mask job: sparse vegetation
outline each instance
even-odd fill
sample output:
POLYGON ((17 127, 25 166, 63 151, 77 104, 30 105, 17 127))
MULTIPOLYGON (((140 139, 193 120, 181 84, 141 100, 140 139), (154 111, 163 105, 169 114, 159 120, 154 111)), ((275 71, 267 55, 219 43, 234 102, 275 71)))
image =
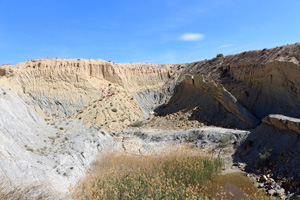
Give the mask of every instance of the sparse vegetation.
POLYGON ((54 143, 56 139, 54 136, 50 136, 48 137, 52 142, 53 143, 54 143))
POLYGON ((196 141, 198 139, 198 135, 196 133, 192 133, 188 135, 188 141, 191 142, 196 141))
POLYGON ((164 199, 201 199, 206 196, 214 179, 218 174, 223 166, 223 161, 219 158, 210 156, 202 152, 198 149, 193 149, 185 147, 166 151, 162 154, 154 154, 141 157, 124 155, 110 154, 104 159, 96 163, 92 173, 87 175, 87 179, 74 188, 75 195, 75 199, 164 199))
POLYGON ((223 57, 223 54, 217 54, 216 58, 217 57, 218 58, 223 57))
POLYGON ((223 148, 227 146, 231 143, 231 139, 230 135, 226 135, 220 138, 220 142, 219 146, 223 148))
POLYGON ((129 125, 129 126, 134 127, 141 127, 143 125, 143 121, 138 120, 136 121, 129 125))
POLYGON ((26 144, 24 147, 25 147, 27 151, 34 152, 34 149, 30 147, 29 148, 26 144))
POLYGON ((259 159, 263 161, 265 161, 269 159, 272 154, 271 154, 273 149, 269 148, 268 149, 264 149, 263 152, 264 153, 259 153, 259 159))

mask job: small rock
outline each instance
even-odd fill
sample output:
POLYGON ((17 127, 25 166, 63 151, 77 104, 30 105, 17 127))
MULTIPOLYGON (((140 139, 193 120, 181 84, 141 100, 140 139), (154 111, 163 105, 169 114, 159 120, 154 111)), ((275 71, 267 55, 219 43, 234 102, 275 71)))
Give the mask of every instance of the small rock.
POLYGON ((266 188, 270 190, 270 189, 274 189, 274 187, 273 186, 268 184, 267 186, 266 184, 266 188))
POLYGON ((277 195, 281 197, 282 196, 285 194, 285 190, 282 188, 277 190, 276 189, 276 193, 279 194, 277 195))
POLYGON ((274 189, 270 189, 269 191, 268 189, 268 194, 272 196, 274 195, 276 191, 274 189))
POLYGON ((245 166, 245 163, 238 163, 239 168, 245 168, 246 164, 245 166))
POLYGON ((259 185, 258 183, 258 188, 263 188, 264 187, 264 183, 260 183, 259 185))
POLYGON ((277 184, 276 183, 274 187, 277 191, 278 190, 283 189, 277 184))
POLYGON ((261 175, 260 180, 259 178, 259 182, 265 182, 269 179, 264 175, 261 175))

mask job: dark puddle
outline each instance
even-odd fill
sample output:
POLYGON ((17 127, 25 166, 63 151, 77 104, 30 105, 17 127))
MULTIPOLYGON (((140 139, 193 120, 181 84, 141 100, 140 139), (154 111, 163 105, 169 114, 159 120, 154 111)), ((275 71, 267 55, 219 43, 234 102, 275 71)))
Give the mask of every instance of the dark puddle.
POLYGON ((265 193, 261 191, 256 188, 250 180, 250 179, 241 173, 236 172, 238 173, 231 173, 223 175, 218 176, 218 177, 214 183, 213 190, 213 195, 218 199, 234 200, 245 199, 269 199, 269 197, 264 194, 265 193))

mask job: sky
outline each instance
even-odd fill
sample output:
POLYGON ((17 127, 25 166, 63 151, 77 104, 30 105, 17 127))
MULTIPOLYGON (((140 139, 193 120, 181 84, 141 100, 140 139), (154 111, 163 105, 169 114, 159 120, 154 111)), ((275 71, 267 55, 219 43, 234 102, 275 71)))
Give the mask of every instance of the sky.
POLYGON ((294 0, 113 0, 109 1, 95 0, 0 0, 0 64, 14 64, 32 59, 43 58, 70 58, 101 59, 118 63, 141 62, 155 63, 159 64, 192 62, 212 58, 221 53, 225 55, 233 54, 251 50, 268 48, 300 42, 300 0, 294 0))

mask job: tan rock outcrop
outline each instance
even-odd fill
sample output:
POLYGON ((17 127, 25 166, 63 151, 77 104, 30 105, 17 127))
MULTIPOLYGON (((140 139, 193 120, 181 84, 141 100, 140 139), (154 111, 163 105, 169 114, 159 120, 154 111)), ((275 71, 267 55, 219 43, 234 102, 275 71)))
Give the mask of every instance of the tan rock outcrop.
POLYGON ((262 120, 263 122, 264 123, 279 129, 283 130, 292 131, 297 133, 300 134, 300 119, 298 118, 293 118, 282 115, 270 115, 268 116, 262 120))

